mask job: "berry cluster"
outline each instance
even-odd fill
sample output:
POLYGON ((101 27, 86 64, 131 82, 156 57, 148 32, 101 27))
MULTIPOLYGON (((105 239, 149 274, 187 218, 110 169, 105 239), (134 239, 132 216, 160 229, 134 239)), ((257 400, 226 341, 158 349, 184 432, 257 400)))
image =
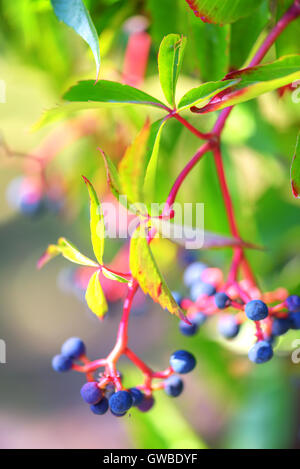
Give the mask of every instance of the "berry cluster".
POLYGON ((243 323, 247 320, 252 320, 255 326, 257 342, 250 350, 248 356, 252 362, 260 364, 269 361, 273 355, 272 345, 276 337, 284 334, 291 329, 300 329, 300 297, 296 295, 289 296, 286 290, 281 288, 273 292, 263 293, 249 280, 237 281, 234 277, 231 281, 229 274, 227 282, 223 282, 223 274, 219 268, 210 268, 200 262, 193 262, 186 269, 184 273, 184 284, 189 290, 189 297, 185 298, 179 292, 173 292, 174 298, 182 308, 186 310, 188 322, 181 320, 179 324, 180 332, 188 337, 196 334, 199 328, 210 316, 229 310, 228 314, 222 314, 218 323, 219 332, 225 339, 232 339, 237 336, 243 323))
POLYGON ((183 392, 183 382, 180 377, 175 374, 186 374, 193 370, 196 365, 196 361, 193 355, 186 351, 180 350, 174 352, 170 358, 170 365, 168 369, 162 372, 154 373, 144 364, 128 349, 127 354, 142 370, 145 375, 145 381, 142 385, 128 389, 124 389, 122 383, 122 375, 116 370, 110 370, 109 359, 91 361, 87 358, 85 345, 81 339, 73 337, 67 340, 63 345, 61 349, 61 353, 55 356, 52 361, 52 366, 55 371, 60 372, 65 372, 72 369, 86 374, 87 381, 81 388, 81 396, 85 403, 89 404, 91 411, 97 415, 104 415, 109 409, 114 416, 120 417, 125 415, 131 407, 135 407, 144 412, 150 411, 154 404, 153 391, 163 389, 168 396, 177 397, 183 392), (96 380, 95 374, 100 367, 106 368, 104 372, 99 373, 96 380), (152 381, 156 378, 162 380, 158 383, 154 384, 152 381))

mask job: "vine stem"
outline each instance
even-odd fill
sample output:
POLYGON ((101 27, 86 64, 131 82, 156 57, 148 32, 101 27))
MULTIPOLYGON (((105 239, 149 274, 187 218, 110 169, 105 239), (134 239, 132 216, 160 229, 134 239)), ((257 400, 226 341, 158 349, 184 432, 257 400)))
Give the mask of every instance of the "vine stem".
MULTIPOLYGON (((213 151, 214 159, 223 197, 230 228, 232 235, 239 238, 239 232, 234 213, 233 206, 225 175, 220 145, 220 137, 233 106, 222 110, 215 124, 211 133, 203 133, 194 127, 174 110, 170 109, 164 105, 157 105, 168 112, 167 119, 173 117, 184 125, 188 130, 199 138, 207 140, 196 153, 179 174, 172 187, 167 198, 163 211, 163 215, 168 214, 175 200, 179 190, 188 175, 202 157, 209 151, 213 151)), ((151 393, 152 387, 151 383, 153 378, 164 378, 170 376, 174 371, 170 368, 162 372, 154 373, 147 365, 128 348, 128 323, 133 299, 139 286, 137 281, 131 277, 129 284, 127 297, 124 302, 123 313, 119 326, 116 343, 113 349, 105 360, 98 362, 98 365, 105 366, 105 373, 113 378, 115 384, 117 389, 122 389, 122 385, 116 368, 116 364, 121 355, 125 355, 145 374, 145 380, 144 384, 141 388, 146 390, 146 392, 151 393)), ((272 29, 252 59, 249 65, 251 67, 258 65, 274 43, 283 30, 295 19, 300 15, 300 0, 296 0, 293 4, 272 29)), ((239 265, 241 265, 245 273, 246 278, 254 285, 256 285, 255 279, 250 267, 244 255, 244 251, 240 246, 234 249, 234 255, 229 276, 234 284, 236 280, 239 265)), ((256 324, 257 334, 258 341, 264 337, 264 336, 259 324, 256 324)), ((86 369, 90 365, 86 364, 82 368, 86 369)), ((89 369, 93 367, 92 362, 89 369)), ((161 387, 161 383, 157 386, 161 387)))

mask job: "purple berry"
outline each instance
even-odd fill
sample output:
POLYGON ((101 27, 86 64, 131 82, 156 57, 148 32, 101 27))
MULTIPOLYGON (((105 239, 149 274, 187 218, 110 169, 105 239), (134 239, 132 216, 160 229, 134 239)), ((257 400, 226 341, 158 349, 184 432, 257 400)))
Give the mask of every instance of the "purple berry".
POLYGON ((273 356, 273 351, 272 347, 270 343, 266 341, 259 341, 251 348, 248 354, 249 359, 253 362, 257 364, 261 364, 266 362, 270 360, 273 356))
POLYGON ((148 412, 153 406, 155 402, 153 397, 151 396, 144 396, 144 397, 141 403, 138 407, 138 409, 142 412, 148 412))
POLYGON ((119 415, 124 413, 126 412, 132 407, 133 403, 133 399, 129 391, 122 390, 118 391, 111 396, 109 400, 109 405, 112 412, 119 415))
POLYGON ((74 359, 78 359, 81 355, 84 355, 86 350, 85 346, 83 342, 80 338, 74 337, 72 337, 67 340, 63 345, 61 351, 64 356, 74 359))
POLYGON ((83 399, 86 403, 91 404, 96 404, 101 400, 103 396, 102 392, 99 388, 97 382, 86 382, 82 387, 80 392, 83 399))
POLYGON ((230 305, 230 299, 226 293, 223 292, 219 292, 215 294, 214 299, 216 305, 218 309, 224 309, 230 305))
POLYGON ((245 312, 248 318, 254 321, 259 321, 266 318, 268 315, 268 308, 266 304, 260 300, 251 300, 251 301, 247 303, 245 308, 245 312))
POLYGON ((90 408, 93 413, 97 415, 102 415, 106 413, 109 407, 108 400, 106 397, 103 397, 99 403, 91 405, 90 408))
POLYGON ((63 355, 57 355, 53 357, 52 362, 52 368, 57 372, 64 372, 69 371, 72 367, 72 360, 69 358, 63 355))
POLYGON ((178 397, 182 392, 184 387, 183 382, 178 376, 173 375, 166 379, 166 380, 164 384, 164 389, 166 393, 170 396, 174 397, 178 397))

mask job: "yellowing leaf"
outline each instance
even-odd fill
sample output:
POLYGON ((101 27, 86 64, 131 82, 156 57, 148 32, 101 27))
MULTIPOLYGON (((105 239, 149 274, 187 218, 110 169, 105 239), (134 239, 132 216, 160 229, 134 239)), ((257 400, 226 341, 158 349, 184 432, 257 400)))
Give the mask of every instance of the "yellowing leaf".
POLYGON ((80 253, 76 247, 69 241, 64 238, 59 238, 57 245, 49 245, 46 251, 41 257, 38 262, 38 268, 42 267, 49 261, 53 258, 60 254, 67 259, 74 263, 87 266, 97 267, 98 265, 97 263, 80 253))
POLYGON ((143 202, 143 189, 146 167, 147 144, 150 131, 150 124, 148 120, 131 145, 127 149, 124 156, 120 162, 118 167, 120 180, 122 189, 122 193, 127 195, 129 201, 134 204, 138 204, 143 202))
POLYGON ((130 268, 133 276, 138 282, 141 288, 145 294, 149 294, 153 300, 159 303, 163 309, 167 309, 171 313, 176 315, 182 317, 183 313, 174 299, 157 265, 147 241, 146 227, 144 225, 140 225, 134 233, 131 240, 130 251, 130 268))
POLYGON ((99 280, 99 272, 97 271, 91 276, 86 292, 85 298, 88 305, 92 312, 100 318, 103 318, 106 313, 108 309, 106 299, 99 280))
POLYGON ((94 252, 99 264, 103 264, 104 241, 105 235, 105 227, 103 214, 102 209, 100 204, 96 193, 93 186, 88 179, 83 176, 83 178, 88 188, 90 199, 90 227, 91 239, 94 252))

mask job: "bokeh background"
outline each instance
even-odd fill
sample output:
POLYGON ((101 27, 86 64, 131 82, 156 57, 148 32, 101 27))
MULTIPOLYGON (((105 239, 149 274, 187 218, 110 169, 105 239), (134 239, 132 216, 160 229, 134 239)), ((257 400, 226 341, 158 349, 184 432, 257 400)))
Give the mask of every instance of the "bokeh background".
MULTIPOLYGON (((81 178, 82 173, 92 180, 102 200, 111 200, 106 185, 103 164, 96 149, 100 145, 116 162, 148 116, 154 121, 157 111, 140 108, 102 109, 72 116, 72 121, 60 120, 33 133, 32 128, 44 110, 58 103, 63 92, 79 79, 94 78, 93 59, 86 46, 74 32, 58 22, 47 0, 1 0, 0 5, 0 79, 6 82, 6 103, 0 104, 0 130, 2 141, 0 149, 0 295, 1 301, 0 336, 7 345, 7 364, 0 364, 0 448, 280 448, 299 447, 300 387, 300 366, 291 362, 294 339, 300 338, 298 331, 291 332, 277 343, 275 360, 260 367, 250 365, 247 356, 252 330, 245 330, 241 337, 228 345, 218 336, 214 320, 202 329, 196 337, 184 338, 179 334, 177 320, 140 295, 130 322, 130 342, 132 347, 153 368, 162 369, 167 366, 170 354, 176 349, 185 348, 196 353, 198 364, 196 371, 185 378, 185 393, 176 401, 159 392, 155 409, 147 414, 133 413, 124 419, 116 419, 107 414, 100 418, 89 413, 78 394, 84 378, 76 373, 60 376, 51 371, 51 359, 68 336, 80 336, 86 341, 90 358, 104 357, 113 345, 121 312, 118 292, 107 286, 111 298, 109 314, 101 323, 89 312, 83 298, 82 287, 87 275, 59 258, 41 271, 36 270, 36 263, 46 246, 62 235, 70 239, 84 252, 90 254, 87 193, 81 178), (44 154, 51 157, 46 171, 54 193, 59 195, 59 210, 45 209, 36 217, 25 216, 14 205, 13 182, 25 177, 36 177, 36 169, 22 154, 44 154)), ((300 103, 293 102, 290 91, 283 95, 273 92, 237 107, 228 121, 223 137, 226 172, 243 238, 265 247, 265 251, 250 251, 249 257, 262 288, 267 291, 282 286, 299 294, 300 254, 299 202, 292 197, 289 179, 290 165, 300 121, 300 103)), ((147 1, 90 0, 86 1, 100 36, 102 59, 101 77, 119 81, 138 80, 136 84, 157 97, 161 96, 156 63, 159 41, 169 32, 187 33, 189 41, 183 71, 178 87, 178 96, 202 80, 222 78, 229 63, 220 62, 219 70, 212 69, 208 58, 214 50, 209 43, 211 25, 197 24, 181 0, 147 1), (128 77, 125 59, 130 36, 140 27, 152 38, 145 77, 128 77)), ((228 235, 228 226, 212 160, 208 155, 192 173, 179 194, 179 201, 205 203, 205 228, 228 235)), ((156 193, 157 201, 163 201, 177 173, 197 149, 198 141, 177 122, 169 122, 163 133, 160 151, 156 193)), ((173 290, 183 291, 182 276, 189 255, 227 271, 231 253, 229 249, 185 253, 165 241, 155 246, 155 255, 173 290)), ((187 112, 187 118, 201 129, 209 129, 216 116, 195 117, 187 112)), ((130 364, 125 360, 120 362, 120 369, 130 384, 139 378, 130 364)), ((107 244, 107 261, 112 260, 120 248, 121 242, 109 240, 107 244)), ((225 56, 239 61, 232 50, 225 56)), ((241 46, 245 59, 251 49, 241 46)), ((273 48, 268 57, 273 59, 276 52, 273 48)))

